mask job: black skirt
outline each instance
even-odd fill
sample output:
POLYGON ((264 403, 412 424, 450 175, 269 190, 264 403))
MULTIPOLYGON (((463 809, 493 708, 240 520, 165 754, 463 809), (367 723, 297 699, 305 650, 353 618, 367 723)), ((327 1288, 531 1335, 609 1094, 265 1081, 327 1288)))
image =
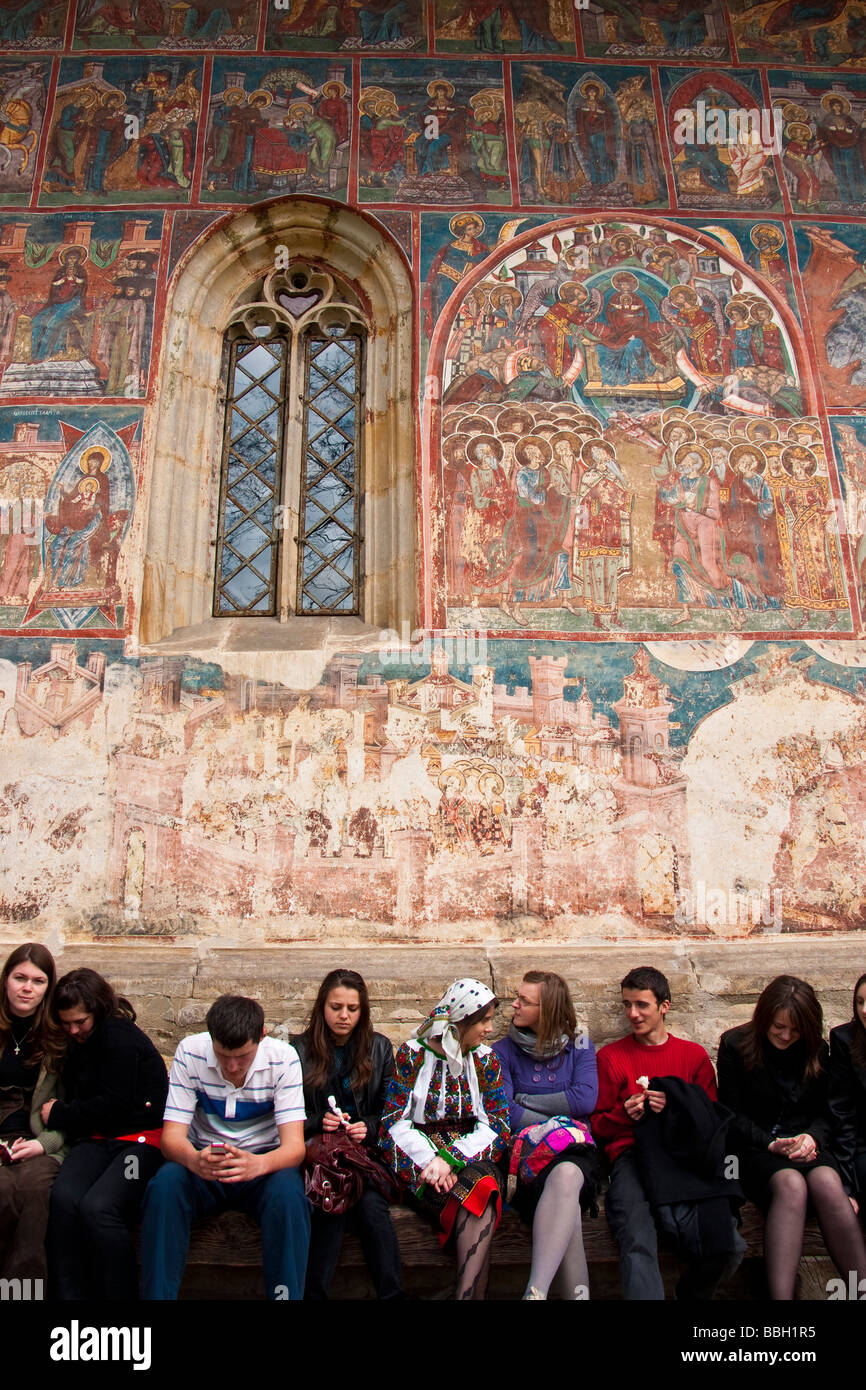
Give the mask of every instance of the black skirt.
MULTIPOLYGON (((458 1174, 457 1181, 449 1193, 440 1193, 429 1184, 425 1184, 421 1195, 411 1190, 406 1193, 406 1204, 412 1207, 432 1225, 442 1230, 443 1210, 451 1197, 462 1206, 470 1196, 475 1185, 480 1181, 488 1178, 495 1185, 501 1201, 505 1186, 505 1174, 501 1164, 489 1159, 478 1159, 467 1164, 458 1174)), ((453 1229, 443 1241, 443 1249, 450 1250, 453 1246, 453 1229)))
POLYGON ((524 1223, 531 1224, 539 1201, 550 1173, 561 1163, 573 1163, 581 1169, 584 1179, 580 1195, 580 1208, 595 1218, 598 1214, 597 1198, 601 1180, 601 1168, 598 1154, 594 1145, 574 1145, 554 1158, 529 1184, 519 1180, 511 1203, 524 1223))
POLYGON ((808 1162, 795 1162, 783 1155, 764 1150, 756 1149, 741 1157, 740 1182, 748 1198, 766 1212, 771 1202, 770 1180, 777 1172, 790 1169, 805 1175, 820 1167, 827 1167, 839 1173, 839 1165, 830 1151, 821 1151, 815 1159, 808 1162))

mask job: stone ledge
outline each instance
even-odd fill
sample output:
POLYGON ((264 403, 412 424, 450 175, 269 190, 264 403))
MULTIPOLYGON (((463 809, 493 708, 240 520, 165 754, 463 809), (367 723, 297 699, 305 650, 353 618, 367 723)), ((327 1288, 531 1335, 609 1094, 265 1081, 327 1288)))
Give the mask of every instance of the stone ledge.
MULTIPOLYGON (((669 975, 675 1001, 669 1018, 674 1031, 698 1041, 714 1053, 721 1032, 747 1019, 764 984, 776 974, 797 972, 814 983, 825 1009, 825 1030, 849 1019, 852 985, 863 969, 864 943, 860 935, 803 942, 784 935, 773 940, 699 943, 669 942, 568 946, 540 941, 530 946, 444 946, 291 944, 274 946, 194 948, 144 942, 69 946, 58 957, 60 972, 86 964, 106 975, 135 1004, 142 1025, 166 1052, 195 1026, 203 1008, 222 992, 246 992, 262 1000, 268 1025, 290 1033, 302 1027, 324 974, 341 965, 360 970, 369 983, 374 1023, 396 1043, 403 1040, 452 979, 471 974, 483 979, 507 1003, 526 969, 551 968, 564 976, 571 986, 578 1018, 597 1046, 623 1034, 617 984, 631 966, 652 963, 669 975)), ((496 1033, 506 1031, 508 1009, 497 1015, 496 1033)))

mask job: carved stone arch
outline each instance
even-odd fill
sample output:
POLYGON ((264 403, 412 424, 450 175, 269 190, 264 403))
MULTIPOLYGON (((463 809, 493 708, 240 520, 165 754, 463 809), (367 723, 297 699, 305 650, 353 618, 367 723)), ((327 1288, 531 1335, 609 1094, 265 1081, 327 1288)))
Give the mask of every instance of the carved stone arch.
POLYGON ((138 636, 142 646, 181 650, 308 651, 339 641, 371 642, 381 631, 415 623, 415 414, 413 400, 412 286, 405 259, 383 228, 357 213, 320 199, 287 198, 225 218, 181 263, 169 292, 159 377, 158 416, 153 427, 146 484, 148 500, 138 636), (368 319, 363 466, 365 509, 362 618, 215 618, 211 617, 223 423, 223 340, 238 298, 285 256, 331 273, 355 291, 368 319))

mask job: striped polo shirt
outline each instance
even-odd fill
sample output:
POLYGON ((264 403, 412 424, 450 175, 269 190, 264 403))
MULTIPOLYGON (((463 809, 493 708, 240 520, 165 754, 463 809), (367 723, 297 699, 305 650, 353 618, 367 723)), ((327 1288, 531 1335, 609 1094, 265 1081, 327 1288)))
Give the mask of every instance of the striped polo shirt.
POLYGON ((278 1125, 305 1119, 301 1065, 295 1049, 285 1042, 266 1036, 262 1039, 242 1086, 238 1087, 222 1076, 209 1033, 205 1032, 185 1038, 178 1046, 170 1072, 168 1096, 164 1119, 188 1125, 188 1138, 195 1147, 203 1147, 214 1141, 222 1141, 256 1152, 264 1152, 279 1146, 278 1125))

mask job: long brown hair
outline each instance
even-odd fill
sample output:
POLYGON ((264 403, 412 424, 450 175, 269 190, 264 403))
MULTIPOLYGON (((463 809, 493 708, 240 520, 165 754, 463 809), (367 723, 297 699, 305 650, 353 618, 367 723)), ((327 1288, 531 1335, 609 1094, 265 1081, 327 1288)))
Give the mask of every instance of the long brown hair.
POLYGON ((136 1013, 131 1003, 117 994, 107 980, 92 969, 84 967, 67 973, 58 982, 54 992, 52 1010, 55 1016, 62 1010, 81 1008, 93 1017, 95 1027, 109 1018, 118 1017, 135 1021, 136 1013))
POLYGON ((821 1070, 820 1055, 823 1033, 823 1012, 815 991, 809 983, 791 975, 779 975, 768 984, 759 996, 752 1018, 743 1028, 743 1061, 747 1069, 755 1069, 764 1066, 763 1043, 778 1011, 788 1012, 799 1032, 806 1052, 803 1080, 809 1080, 818 1076, 821 1070))
POLYGON ((543 1055, 559 1051, 562 1036, 572 1039, 577 1029, 576 1017, 568 985, 562 977, 554 972, 533 970, 525 973, 522 982, 540 986, 539 1004, 540 1010, 536 1032, 538 1052, 543 1055))
POLYGON ((32 1017, 33 1054, 32 1063, 42 1065, 51 1070, 55 1069, 64 1051, 64 1040, 52 1017, 50 1003, 56 980, 56 966, 51 952, 40 943, 24 943, 13 951, 7 959, 0 975, 0 1053, 4 1050, 12 1034, 12 1016, 8 1005, 7 982, 12 971, 23 962, 28 962, 48 977, 48 985, 44 996, 32 1017))
POLYGON ((334 1059, 334 1041, 324 1017, 324 1007, 330 991, 341 987, 356 991, 359 999, 360 1009, 358 1021, 350 1036, 352 1050, 352 1083, 360 1089, 369 1081, 372 1070, 372 1045, 374 1033, 372 1025, 368 991, 362 976, 356 972, 345 969, 336 969, 328 973, 321 983, 303 1037, 306 1052, 304 1081, 309 1088, 323 1087, 333 1073, 334 1059))
POLYGON ((857 995, 866 982, 866 972, 859 977, 854 987, 852 1003, 852 1020, 854 1025, 851 1049, 851 1057, 859 1067, 866 1067, 866 1029, 860 1019, 857 1009, 857 995))

